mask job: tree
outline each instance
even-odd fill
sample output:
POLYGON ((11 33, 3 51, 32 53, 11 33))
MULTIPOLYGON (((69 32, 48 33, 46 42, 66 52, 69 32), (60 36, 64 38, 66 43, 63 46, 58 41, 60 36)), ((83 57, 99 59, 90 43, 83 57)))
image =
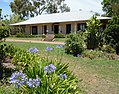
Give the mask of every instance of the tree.
POLYGON ((2 39, 9 36, 9 31, 8 27, 7 27, 2 19, 2 9, 0 9, 0 43, 2 39))
POLYGON ((102 4, 103 6, 103 11, 105 11, 107 16, 115 16, 119 15, 119 0, 103 0, 102 4))
POLYGON ((115 49, 117 54, 119 54, 119 17, 115 16, 110 20, 108 25, 104 31, 105 39, 105 43, 108 44, 115 49))
POLYGON ((12 24, 23 21, 20 17, 20 15, 16 15, 14 14, 10 16, 9 23, 12 24))
POLYGON ((70 8, 63 2, 66 0, 14 0, 14 1, 10 3, 10 6, 13 13, 20 15, 20 18, 24 19, 25 18, 33 17, 37 15, 40 15, 44 12, 51 14, 52 13, 65 12, 70 11, 70 8))
POLYGON ((2 14, 2 9, 0 9, 0 20, 1 22, 2 14))
MULTIPOLYGON (((32 8, 34 7, 32 7, 30 2, 28 1, 30 0, 14 0, 14 1, 10 3, 10 5, 12 12, 16 14, 16 15, 20 15, 20 19, 21 17, 22 19, 26 17, 29 17, 30 16, 30 12, 35 9, 32 8)), ((32 14, 32 13, 31 12, 31 14, 32 14)))
POLYGON ((101 26, 100 20, 98 20, 96 16, 92 16, 91 18, 87 23, 87 27, 86 32, 87 30, 86 35, 87 35, 86 40, 87 48, 90 49, 94 49, 98 47, 101 41, 101 33, 103 32, 99 32, 99 26, 101 26))
POLYGON ((63 2, 66 0, 46 0, 47 6, 46 12, 50 14, 53 13, 57 13, 61 12, 61 13, 70 11, 70 8, 63 2))

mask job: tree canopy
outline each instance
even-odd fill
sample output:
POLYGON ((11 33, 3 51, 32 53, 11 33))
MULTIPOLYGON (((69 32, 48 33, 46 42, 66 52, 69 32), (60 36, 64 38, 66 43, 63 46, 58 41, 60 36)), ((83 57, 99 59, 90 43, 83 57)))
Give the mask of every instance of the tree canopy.
POLYGON ((26 18, 33 17, 39 15, 40 15, 44 12, 49 14, 53 13, 66 12, 70 11, 70 9, 65 3, 64 4, 65 0, 14 0, 14 1, 10 3, 10 5, 11 9, 14 14, 20 15, 20 18, 23 18, 21 19, 26 18))
POLYGON ((105 11, 107 16, 119 16, 119 0, 103 0, 102 3, 103 7, 103 11, 105 11))

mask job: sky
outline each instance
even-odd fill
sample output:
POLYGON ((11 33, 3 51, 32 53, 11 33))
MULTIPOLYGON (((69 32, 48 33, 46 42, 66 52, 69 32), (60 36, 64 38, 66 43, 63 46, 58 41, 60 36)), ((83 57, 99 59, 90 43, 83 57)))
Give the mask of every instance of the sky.
MULTIPOLYGON (((101 2, 103 1, 101 0, 65 0, 65 3, 70 7, 71 11, 79 11, 77 10, 82 9, 84 11, 91 11, 91 10, 95 12, 97 12, 101 14, 103 14, 101 2)), ((0 0, 0 8, 2 8, 2 15, 7 15, 5 14, 9 15, 13 14, 12 13, 9 5, 11 1, 12 2, 14 0, 0 0)))

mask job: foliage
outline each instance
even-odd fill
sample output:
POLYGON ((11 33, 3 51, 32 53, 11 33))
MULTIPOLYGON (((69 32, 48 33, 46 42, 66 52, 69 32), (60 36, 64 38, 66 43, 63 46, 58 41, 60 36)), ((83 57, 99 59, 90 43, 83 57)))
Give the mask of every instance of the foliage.
MULTIPOLYGON (((100 58, 90 59, 86 57, 83 57, 82 53, 81 56, 82 57, 75 57, 71 55, 65 54, 61 51, 63 50, 59 50, 59 54, 57 51, 55 48, 56 48, 56 45, 54 44, 31 43, 19 42, 6 42, 7 44, 11 44, 11 43, 15 46, 25 50, 32 47, 37 47, 40 51, 40 56, 46 56, 46 53, 45 48, 48 46, 54 48, 54 50, 50 52, 49 57, 50 59, 55 60, 55 58, 58 54, 58 59, 60 54, 62 57, 62 53, 64 54, 62 59, 62 63, 68 64, 69 68, 67 68, 71 71, 73 71, 73 74, 76 75, 79 81, 78 86, 81 88, 82 92, 81 94, 89 94, 87 93, 91 92, 108 94, 112 93, 117 94, 119 93, 118 88, 119 76, 118 77, 119 69, 119 60, 112 60, 104 59, 103 56, 100 60, 100 58), (94 82, 94 78, 95 80, 95 84, 89 84, 94 82), (112 87, 111 89, 108 87, 112 87), (84 79, 85 78, 87 79, 84 79), (101 82, 103 83, 100 83, 101 82), (98 88, 95 88, 96 87, 98 88)), ((117 59, 119 59, 117 54, 117 59)), ((9 88, 11 88, 10 86, 9 88)))
POLYGON ((119 34, 119 17, 117 16, 113 17, 109 22, 109 23, 104 32, 105 36, 105 43, 110 45, 115 49, 117 54, 119 53, 119 36, 118 38, 119 34))
POLYGON ((68 37, 68 38, 65 43, 65 52, 68 54, 74 54, 72 55, 77 56, 77 54, 81 54, 84 49, 84 42, 83 33, 81 32, 78 34, 70 34, 68 37))
POLYGON ((17 32, 19 33, 16 33, 16 37, 24 37, 25 35, 25 34, 21 32, 17 32))
POLYGON ((86 44, 88 49, 94 49, 98 47, 99 47, 100 44, 102 40, 102 32, 99 32, 99 26, 101 25, 100 20, 98 20, 96 16, 93 16, 87 23, 86 36, 86 44))
POLYGON ((103 7, 103 11, 105 11, 107 16, 115 16, 119 15, 119 11, 118 13, 119 9, 119 0, 103 0, 102 3, 103 7))
POLYGON ((9 23, 12 24, 23 21, 20 17, 20 15, 16 14, 17 15, 14 14, 10 16, 9 23))
POLYGON ((16 48, 12 45, 7 45, 3 43, 4 44, 0 44, 0 57, 1 55, 0 60, 3 60, 5 57, 10 56, 10 57, 15 55, 16 51, 17 53, 17 48, 16 48))
POLYGON ((37 15, 40 15, 44 12, 50 13, 54 13, 61 12, 70 11, 70 8, 63 2, 66 0, 23 0, 25 1, 19 0, 14 0, 14 1, 10 3, 10 6, 13 13, 20 15, 20 18, 24 19, 25 18, 33 17, 37 15))
POLYGON ((108 53, 97 50, 86 50, 81 54, 85 57, 87 57, 91 59, 97 59, 95 58, 100 59, 110 60, 113 59, 113 55, 112 54, 108 54, 108 53))
MULTIPOLYGON (((23 38, 36 38, 40 37, 45 38, 47 36, 43 35, 37 35, 25 34, 21 32, 17 33, 16 34, 14 37, 23 38)), ((11 36, 12 36, 12 35, 11 34, 11 36)))
POLYGON ((55 38, 65 38, 67 36, 65 34, 59 33, 60 34, 55 34, 55 38))
POLYGON ((8 28, 4 26, 0 26, 0 41, 3 37, 4 38, 9 36, 9 29, 8 28))
POLYGON ((1 20, 2 16, 1 18, 2 14, 2 9, 0 9, 0 22, 1 20))
MULTIPOLYGON (((4 50, 0 52, 2 53, 3 51, 5 52, 4 56, 8 55, 9 53, 9 56, 12 56, 12 63, 17 66, 17 70, 21 71, 19 72, 13 73, 10 79, 10 83, 13 83, 16 87, 16 89, 15 94, 17 91, 17 94, 21 93, 28 94, 64 94, 70 94, 68 93, 75 94, 79 94, 79 93, 77 85, 77 81, 75 77, 68 71, 68 65, 66 64, 62 64, 56 60, 52 61, 46 57, 42 58, 43 57, 39 57, 39 53, 33 53, 22 50, 15 47, 4 44, 3 44, 1 49, 3 49, 4 50), (48 71, 52 70, 51 71, 51 72, 48 71), (37 81, 38 83, 38 84, 36 83, 37 81), (38 80, 39 79, 41 80, 38 80)), ((55 49, 59 49, 59 50, 63 48, 63 47, 59 45, 55 47, 57 48, 55 49)), ((11 87, 12 85, 8 86, 11 87)), ((48 52, 49 54, 49 49, 48 52)), ((12 92, 10 93, 12 94, 12 92)))
POLYGON ((103 52, 110 53, 115 53, 116 52, 114 48, 113 48, 109 45, 103 45, 103 47, 101 47, 101 49, 103 52))

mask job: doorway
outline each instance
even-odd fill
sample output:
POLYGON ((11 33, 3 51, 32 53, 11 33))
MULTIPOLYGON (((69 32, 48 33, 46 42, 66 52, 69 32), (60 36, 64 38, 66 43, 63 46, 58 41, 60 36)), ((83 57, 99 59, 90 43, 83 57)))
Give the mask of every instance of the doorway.
POLYGON ((37 35, 38 34, 37 27, 38 26, 32 26, 32 35, 37 35))
POLYGON ((45 24, 44 29, 44 34, 45 34, 49 33, 47 31, 47 26, 45 24))
POLYGON ((66 34, 67 34, 71 33, 71 24, 66 24, 66 34))
POLYGON ((54 25, 54 34, 58 34, 59 32, 59 25, 54 25))

